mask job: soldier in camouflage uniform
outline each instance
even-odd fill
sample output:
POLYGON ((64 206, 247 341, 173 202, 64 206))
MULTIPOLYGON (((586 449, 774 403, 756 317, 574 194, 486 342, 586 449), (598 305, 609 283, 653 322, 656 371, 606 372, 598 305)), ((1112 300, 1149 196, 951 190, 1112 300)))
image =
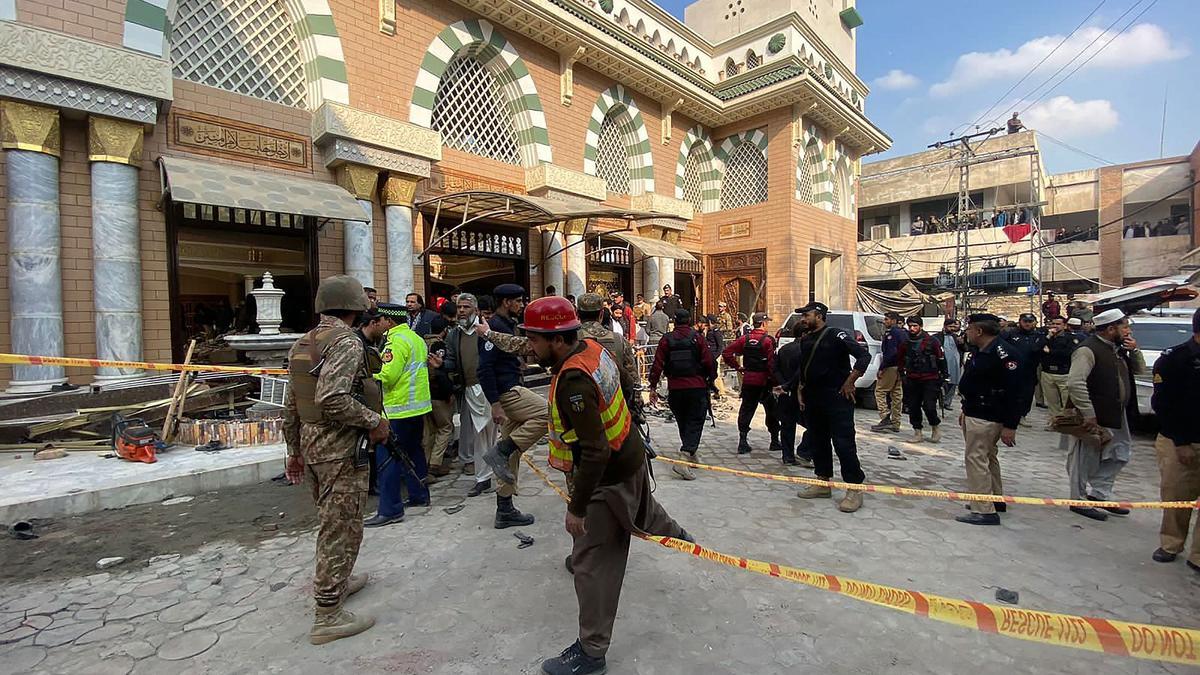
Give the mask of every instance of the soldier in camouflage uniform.
POLYGON ((363 515, 367 494, 369 474, 365 453, 359 458, 357 450, 366 436, 370 447, 387 439, 390 426, 382 416, 382 394, 371 373, 379 367, 369 361, 367 349, 351 328, 370 305, 361 283, 349 276, 333 276, 322 281, 316 295, 315 308, 321 316, 317 327, 297 340, 288 356, 290 385, 285 399, 284 430, 287 446, 286 476, 290 483, 297 484, 307 477, 311 485, 319 521, 313 586, 316 605, 310 643, 321 644, 363 632, 374 624, 373 617, 358 617, 343 608, 344 598, 362 589, 368 581, 365 574, 351 575, 363 534, 363 515))

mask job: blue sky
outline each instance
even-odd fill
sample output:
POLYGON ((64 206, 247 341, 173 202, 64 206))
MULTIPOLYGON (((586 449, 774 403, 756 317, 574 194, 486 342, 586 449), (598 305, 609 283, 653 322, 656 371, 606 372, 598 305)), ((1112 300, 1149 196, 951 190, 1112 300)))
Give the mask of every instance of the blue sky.
MULTIPOLYGON (((1002 120, 1019 109, 1027 126, 1043 132, 1041 146, 1046 170, 1052 173, 1099 166, 1101 161, 1053 142, 1048 136, 1114 164, 1158 158, 1165 92, 1168 100, 1163 152, 1167 156, 1188 154, 1200 139, 1200 55, 1200 0, 1010 0, 1001 4, 958 0, 859 0, 858 8, 866 23, 858 29, 858 75, 873 89, 867 100, 867 115, 894 139, 893 149, 870 160, 911 153, 967 127, 1093 12, 1085 24, 978 124, 1002 120), (1051 87, 1092 54, 1094 58, 1051 91, 1051 87), (1063 65, 1064 69, 1046 86, 1038 87, 1063 65), (1145 9, 1124 33, 1116 34, 1145 9)), ((681 18, 686 0, 662 0, 661 5, 681 18)))

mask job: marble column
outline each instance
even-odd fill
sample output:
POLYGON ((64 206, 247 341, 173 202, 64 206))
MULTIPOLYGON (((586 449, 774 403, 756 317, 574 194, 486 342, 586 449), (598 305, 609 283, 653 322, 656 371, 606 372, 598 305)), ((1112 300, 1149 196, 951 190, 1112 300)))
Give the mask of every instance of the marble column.
POLYGON ((416 291, 414 280, 413 248, 414 244, 413 227, 413 201, 416 187, 420 177, 390 172, 384 185, 383 202, 385 206, 388 274, 388 300, 392 302, 403 302, 406 295, 416 291))
POLYGON ((648 257, 643 260, 643 294, 647 301, 651 303, 655 303, 661 295, 661 287, 660 264, 661 258, 648 257))
MULTIPOLYGON (((140 235, 138 212, 138 167, 141 161, 144 130, 141 124, 93 116, 89 118, 89 159, 91 163, 93 269, 93 300, 95 319, 96 358, 109 360, 141 361, 143 352, 143 325, 140 235)), ((141 377, 146 372, 138 369, 100 367, 94 380, 99 383, 141 377)))
POLYGON ((564 236, 561 230, 547 229, 542 232, 543 250, 543 291, 546 286, 554 285, 561 296, 571 291, 565 290, 564 283, 564 236))
POLYGON ((568 233, 566 237, 566 264, 567 268, 566 275, 566 293, 573 295, 577 298, 587 291, 586 286, 586 246, 583 242, 583 235, 568 233))
MULTIPOLYGON (((61 256, 59 156, 61 152, 61 136, 57 109, 3 100, 0 106, 0 145, 6 150, 7 203, 11 353, 63 357, 64 345, 61 256)), ((56 366, 13 366, 9 393, 29 393, 44 392, 66 381, 64 368, 56 366)))
POLYGON ((374 287, 373 201, 378 179, 378 169, 371 167, 354 164, 344 164, 338 168, 338 183, 356 198, 364 211, 365 221, 344 221, 344 273, 357 279, 366 287, 374 287))
POLYGON ((659 280, 656 290, 657 294, 661 295, 662 286, 667 285, 671 285, 673 294, 677 294, 678 290, 675 287, 675 262, 674 258, 661 257, 656 258, 659 280))

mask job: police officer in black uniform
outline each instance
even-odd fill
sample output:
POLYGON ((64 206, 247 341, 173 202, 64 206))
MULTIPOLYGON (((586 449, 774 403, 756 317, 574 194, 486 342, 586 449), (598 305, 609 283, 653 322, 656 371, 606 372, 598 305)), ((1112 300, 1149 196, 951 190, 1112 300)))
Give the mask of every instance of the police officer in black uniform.
MULTIPOLYGON (((993 314, 979 313, 968 316, 967 340, 976 350, 965 364, 959 387, 962 398, 962 411, 959 419, 965 438, 965 464, 968 493, 1003 495, 1000 469, 997 456, 997 442, 1001 441, 1007 446, 1014 446, 1016 429, 1029 404, 1026 377, 1014 346, 1000 336, 999 318, 993 314)), ((970 513, 955 517, 960 522, 978 525, 1000 525, 997 511, 1004 512, 1007 506, 1000 502, 971 502, 968 506, 970 513)))
POLYGON ((1051 420, 1062 413, 1068 397, 1067 386, 1067 376, 1070 370, 1071 356, 1076 348, 1083 342, 1083 338, 1068 330, 1064 319, 1060 316, 1052 320, 1039 357, 1041 374, 1040 383, 1051 420))
MULTIPOLYGON (((869 353, 849 332, 826 325, 827 306, 819 302, 813 302, 797 310, 808 333, 801 339, 797 376, 800 401, 808 427, 806 433, 814 465, 815 476, 824 480, 831 480, 833 473, 832 453, 836 452, 840 464, 842 480, 848 483, 864 483, 865 477, 857 456, 854 421, 855 382, 865 372, 870 360, 869 353)), ((861 508, 863 500, 861 491, 849 490, 838 505, 840 511, 850 513, 861 508)), ((812 485, 799 492, 801 498, 828 498, 833 496, 829 487, 812 485)), ((783 386, 785 390, 797 391, 797 387, 790 383, 783 386)))
POLYGON ((1039 356, 1046 343, 1046 333, 1037 326, 1037 318, 1031 313, 1021 313, 1017 326, 1004 331, 1002 336, 1012 347, 1017 358, 1023 386, 1019 390, 1024 404, 1022 419, 1031 410, 1034 400, 1034 391, 1038 383, 1038 374, 1037 370, 1040 360, 1039 356))

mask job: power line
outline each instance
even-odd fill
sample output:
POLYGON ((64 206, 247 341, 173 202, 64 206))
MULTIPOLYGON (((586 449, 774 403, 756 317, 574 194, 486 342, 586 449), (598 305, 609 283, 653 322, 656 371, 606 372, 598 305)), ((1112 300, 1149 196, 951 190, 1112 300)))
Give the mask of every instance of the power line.
POLYGON ((951 135, 957 133, 960 128, 969 128, 977 125, 982 120, 1030 76, 1036 71, 1052 56, 1083 26, 1087 23, 1108 0, 1101 0, 1091 12, 1078 24, 1048 53, 1036 64, 1031 68, 1015 83, 972 122, 955 128, 951 135))
MULTIPOLYGON (((1022 113, 1030 109, 1064 83, 1075 73, 1098 55, 1131 27, 1139 19, 1156 4, 1159 0, 1153 0, 1144 8, 1119 31, 1086 59, 1079 64, 1058 82, 1044 92, 1036 99, 1025 107, 1022 113)), ((1139 0, 1125 13, 1127 14, 1143 0, 1139 0)), ((1097 38, 1107 33, 1107 30, 1097 38)))
POLYGON ((1113 165, 1115 163, 1093 154, 1070 145, 1040 130, 1036 130, 1037 134, 1058 145, 1095 160, 1107 165, 1113 165))

